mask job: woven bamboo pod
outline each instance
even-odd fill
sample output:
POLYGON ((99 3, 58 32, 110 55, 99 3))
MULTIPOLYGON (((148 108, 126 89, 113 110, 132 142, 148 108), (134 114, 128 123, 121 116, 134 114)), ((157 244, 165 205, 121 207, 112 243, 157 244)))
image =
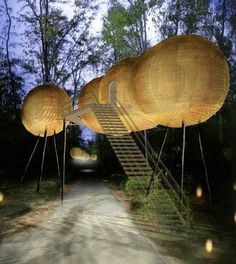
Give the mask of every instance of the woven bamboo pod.
POLYGON ((65 91, 56 86, 49 84, 43 84, 31 90, 25 98, 22 109, 22 122, 26 129, 35 136, 39 136, 43 137, 46 129, 47 135, 48 136, 54 135, 54 130, 56 134, 63 130, 63 123, 64 115, 72 111, 72 104, 71 100, 65 91))
POLYGON ((134 78, 134 87, 133 91, 136 100, 141 109, 150 119, 159 124, 171 127, 181 127, 183 122, 186 126, 197 124, 205 121, 218 111, 222 105, 228 92, 229 82, 229 70, 228 65, 222 53, 218 47, 208 40, 202 37, 194 35, 185 35, 183 36, 176 36, 166 39, 149 50, 141 56, 142 64, 141 62, 134 78))
POLYGON ((79 160, 88 160, 90 159, 90 155, 85 151, 77 147, 72 147, 74 148, 71 148, 70 152, 70 156, 74 159, 79 160))
MULTIPOLYGON (((80 93, 78 104, 78 109, 88 106, 89 104, 93 104, 96 103, 93 98, 93 94, 97 99, 98 97, 98 91, 99 85, 103 77, 99 77, 94 79, 84 86, 80 93)), ((93 112, 89 112, 91 113, 84 114, 81 119, 85 125, 86 126, 92 130, 98 133, 103 133, 103 131, 95 116, 93 112)))
POLYGON ((90 155, 90 159, 94 161, 98 160, 97 159, 97 154, 94 153, 90 155))
POLYGON ((118 64, 110 68, 109 70, 103 78, 100 83, 98 93, 99 97, 99 101, 103 104, 108 104, 112 102, 110 92, 110 84, 115 81, 116 90, 115 95, 118 101, 122 106, 121 111, 119 115, 125 126, 129 132, 134 131, 147 129, 155 127, 157 124, 149 119, 140 109, 139 105, 136 103, 135 96, 136 96, 133 92, 133 88, 134 84, 133 79, 135 72, 139 66, 140 62, 139 56, 132 58, 128 58, 122 61, 118 64))

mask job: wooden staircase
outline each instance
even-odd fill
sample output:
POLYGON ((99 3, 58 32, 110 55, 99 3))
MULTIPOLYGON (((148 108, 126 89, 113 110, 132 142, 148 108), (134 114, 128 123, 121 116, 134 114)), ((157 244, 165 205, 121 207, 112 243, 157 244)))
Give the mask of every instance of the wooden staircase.
POLYGON ((125 173, 129 177, 135 176, 146 177, 150 177, 153 172, 151 168, 145 158, 143 154, 140 150, 132 136, 129 133, 121 120, 118 115, 115 109, 112 105, 93 105, 92 109, 98 120, 104 132, 105 132, 110 144, 114 150, 115 154, 123 168, 125 173))
POLYGON ((132 191, 138 196, 146 211, 145 215, 149 216, 147 220, 152 221, 153 225, 160 229, 161 228, 170 231, 184 231, 186 227, 190 227, 191 223, 189 215, 189 204, 186 197, 162 161, 159 162, 158 171, 157 169, 158 181, 156 178, 155 180, 150 193, 148 197, 146 197, 147 191, 147 184, 153 174, 157 159, 157 155, 148 142, 148 149, 145 150, 148 155, 148 161, 141 150, 144 145, 142 134, 138 133, 130 134, 124 125, 118 114, 122 109, 119 103, 119 108, 118 108, 110 104, 92 104, 91 109, 94 113, 98 121, 106 135, 112 148, 122 167, 126 175, 131 179, 135 179, 137 189, 132 191))

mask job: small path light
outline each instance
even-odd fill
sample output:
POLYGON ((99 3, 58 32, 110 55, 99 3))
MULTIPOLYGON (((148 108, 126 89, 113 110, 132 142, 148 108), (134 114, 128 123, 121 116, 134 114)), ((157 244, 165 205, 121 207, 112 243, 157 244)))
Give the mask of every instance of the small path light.
POLYGON ((234 213, 234 221, 236 224, 236 210, 234 213))
POLYGON ((207 239, 205 246, 205 248, 207 253, 211 253, 213 250, 213 243, 211 239, 207 239))
POLYGON ((198 198, 202 197, 203 191, 201 186, 197 186, 196 191, 196 195, 198 198))
POLYGON ((234 182, 233 186, 233 190, 236 191, 236 182, 234 182))
POLYGON ((0 202, 3 202, 4 198, 4 196, 2 192, 0 192, 0 202))

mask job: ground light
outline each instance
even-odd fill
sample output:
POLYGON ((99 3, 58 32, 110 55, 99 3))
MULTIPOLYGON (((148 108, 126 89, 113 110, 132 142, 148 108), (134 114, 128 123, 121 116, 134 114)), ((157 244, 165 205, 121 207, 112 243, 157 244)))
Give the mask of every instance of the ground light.
POLYGON ((235 210, 234 217, 234 221, 236 224, 236 212, 235 210))
POLYGON ((0 192, 0 202, 3 202, 4 198, 4 196, 2 192, 0 192))
POLYGON ((206 243, 205 244, 205 248, 207 253, 211 253, 213 250, 213 243, 211 239, 207 239, 206 243))
POLYGON ((233 186, 233 190, 236 191, 236 182, 234 182, 233 186))
POLYGON ((202 197, 202 195, 203 191, 201 186, 197 186, 196 191, 196 195, 198 198, 202 197))

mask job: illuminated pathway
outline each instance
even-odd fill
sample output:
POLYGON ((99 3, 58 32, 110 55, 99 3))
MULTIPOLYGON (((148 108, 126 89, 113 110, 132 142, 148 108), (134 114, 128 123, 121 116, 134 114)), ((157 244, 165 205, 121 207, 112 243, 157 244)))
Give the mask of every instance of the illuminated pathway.
POLYGON ((0 263, 27 263, 40 264, 44 263, 51 264, 65 264, 67 263, 86 264, 160 264, 165 263, 145 238, 140 233, 134 225, 129 215, 120 203, 116 199, 111 192, 100 182, 82 182, 74 187, 66 197, 63 205, 59 206, 48 218, 42 225, 35 229, 18 234, 14 239, 5 241, 0 247, 0 263))

